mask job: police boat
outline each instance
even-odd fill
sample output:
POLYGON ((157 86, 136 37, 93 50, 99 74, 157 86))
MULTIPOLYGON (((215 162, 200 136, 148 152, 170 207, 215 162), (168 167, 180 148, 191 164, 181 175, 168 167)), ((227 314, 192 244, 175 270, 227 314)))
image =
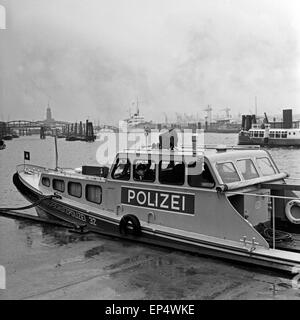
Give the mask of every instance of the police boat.
POLYGON ((28 164, 19 165, 13 179, 15 186, 27 200, 34 204, 39 215, 46 215, 72 223, 82 230, 90 231, 130 240, 162 246, 293 272, 298 272, 300 267, 300 246, 296 235, 300 232, 300 203, 296 192, 300 190, 300 186, 290 183, 288 174, 279 170, 269 152, 258 147, 227 147, 207 146, 200 151, 171 148, 173 149, 146 148, 135 150, 125 150, 117 154, 110 168, 105 166, 101 167, 83 166, 79 169, 50 169, 28 164))

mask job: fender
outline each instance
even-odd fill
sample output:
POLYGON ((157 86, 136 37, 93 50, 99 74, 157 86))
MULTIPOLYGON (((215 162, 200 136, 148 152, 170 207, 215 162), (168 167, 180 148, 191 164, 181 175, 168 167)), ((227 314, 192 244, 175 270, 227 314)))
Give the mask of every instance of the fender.
POLYGON ((130 214, 123 216, 120 221, 119 230, 120 234, 125 235, 132 235, 137 236, 141 234, 141 226, 139 220, 135 215, 130 214))
POLYGON ((290 222, 292 222, 294 224, 300 224, 300 200, 290 200, 286 205, 285 210, 286 216, 290 222), (293 206, 298 207, 299 215, 299 217, 295 216, 292 212, 292 208, 295 207, 293 206))

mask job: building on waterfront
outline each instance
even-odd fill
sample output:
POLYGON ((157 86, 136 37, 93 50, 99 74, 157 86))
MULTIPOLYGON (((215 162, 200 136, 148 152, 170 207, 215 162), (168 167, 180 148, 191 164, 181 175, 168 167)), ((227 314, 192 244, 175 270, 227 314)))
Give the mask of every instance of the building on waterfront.
POLYGON ((7 135, 8 130, 6 122, 2 122, 1 120, 0 125, 0 139, 1 139, 6 135, 7 135))
POLYGON ((45 119, 46 124, 50 124, 56 121, 52 118, 52 115, 51 108, 48 106, 46 110, 46 121, 45 119))

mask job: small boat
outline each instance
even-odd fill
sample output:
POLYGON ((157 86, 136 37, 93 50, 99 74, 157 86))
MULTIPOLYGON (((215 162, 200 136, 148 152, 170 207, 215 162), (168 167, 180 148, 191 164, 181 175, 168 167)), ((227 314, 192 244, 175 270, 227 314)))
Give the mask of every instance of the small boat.
POLYGON ((118 152, 111 166, 83 166, 78 169, 50 169, 32 165, 19 165, 12 179, 16 187, 24 197, 36 206, 38 214, 51 216, 76 224, 78 228, 129 240, 178 249, 291 272, 300 272, 300 248, 290 239, 300 233, 300 202, 295 192, 300 190, 300 186, 291 184, 287 173, 280 172, 269 152, 256 147, 219 146, 207 146, 200 149, 160 148, 149 147, 118 152), (56 196, 50 199, 46 196, 56 196))
POLYGON ((69 141, 79 141, 90 142, 94 142, 96 138, 96 135, 89 136, 81 135, 83 136, 77 135, 71 135, 64 138, 66 139, 64 140, 69 141))
POLYGON ((67 141, 78 141, 79 140, 77 136, 69 135, 71 136, 68 136, 64 139, 67 141))
POLYGON ((1 139, 0 140, 0 150, 2 150, 6 148, 6 146, 5 142, 1 139))
POLYGON ((7 134, 3 136, 3 139, 6 140, 12 140, 13 139, 13 135, 9 134, 7 134))
POLYGON ((270 124, 266 124, 263 126, 257 124, 253 124, 250 130, 246 131, 240 131, 239 136, 238 145, 257 145, 275 147, 300 147, 300 128, 286 129, 271 129, 270 124))

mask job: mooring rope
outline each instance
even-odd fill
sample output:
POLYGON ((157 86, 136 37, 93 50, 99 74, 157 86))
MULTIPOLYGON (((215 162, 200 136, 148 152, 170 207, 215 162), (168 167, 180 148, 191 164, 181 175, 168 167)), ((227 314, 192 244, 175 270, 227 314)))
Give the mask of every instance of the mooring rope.
POLYGON ((29 209, 37 206, 42 202, 45 200, 50 199, 50 200, 54 198, 62 198, 58 195, 51 195, 47 196, 44 196, 40 199, 33 203, 29 205, 21 207, 10 207, 12 208, 7 207, 1 208, 0 206, 0 211, 10 211, 14 210, 15 211, 29 209))
MULTIPOLYGON (((268 243, 272 243, 272 242, 274 238, 274 234, 273 229, 268 226, 264 223, 259 223, 255 228, 266 240, 268 243)), ((288 242, 292 242, 294 239, 292 235, 292 234, 289 233, 281 230, 275 230, 275 242, 277 243, 288 242)))

